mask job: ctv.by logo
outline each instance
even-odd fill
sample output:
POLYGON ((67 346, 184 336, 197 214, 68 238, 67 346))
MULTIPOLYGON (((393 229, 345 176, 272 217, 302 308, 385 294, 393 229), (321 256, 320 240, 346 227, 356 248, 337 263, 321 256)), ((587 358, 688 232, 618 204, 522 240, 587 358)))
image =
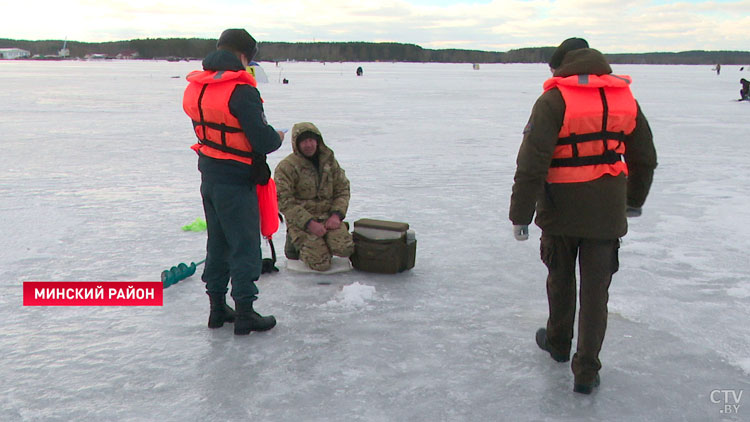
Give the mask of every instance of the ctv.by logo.
POLYGON ((715 389, 710 392, 710 399, 713 404, 722 404, 721 414, 737 414, 741 405, 740 403, 743 394, 743 390, 733 390, 715 389))

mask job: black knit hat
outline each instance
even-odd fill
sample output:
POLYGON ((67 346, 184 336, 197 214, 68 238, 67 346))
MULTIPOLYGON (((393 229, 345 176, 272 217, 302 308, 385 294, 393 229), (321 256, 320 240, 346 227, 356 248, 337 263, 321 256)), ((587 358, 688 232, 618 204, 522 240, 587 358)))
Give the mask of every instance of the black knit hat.
POLYGON ((576 50, 585 48, 589 48, 589 44, 585 39, 579 38, 573 38, 567 39, 560 44, 554 52, 548 63, 551 68, 556 69, 561 65, 563 60, 565 56, 568 52, 576 50))
POLYGON ((217 42, 217 48, 223 47, 246 55, 248 61, 251 61, 257 53, 257 41, 244 29, 228 29, 223 31, 217 42))

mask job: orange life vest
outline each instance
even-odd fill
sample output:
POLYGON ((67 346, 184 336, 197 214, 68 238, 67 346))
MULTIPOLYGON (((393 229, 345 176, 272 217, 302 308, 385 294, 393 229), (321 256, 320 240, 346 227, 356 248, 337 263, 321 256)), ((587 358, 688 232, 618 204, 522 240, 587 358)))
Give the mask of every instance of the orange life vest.
MULTIPOLYGON (((252 165, 253 159, 252 147, 238 121, 229 111, 229 100, 236 86, 242 84, 248 84, 257 88, 256 80, 247 71, 194 71, 187 76, 189 84, 185 91, 183 99, 183 109, 192 120, 198 142, 191 147, 197 152, 213 158, 233 160, 252 165)), ((275 183, 272 178, 264 185, 256 185, 256 194, 258 198, 261 232, 263 236, 270 239, 279 228, 278 207, 275 183)))
POLYGON ((629 88, 631 81, 630 76, 616 75, 583 75, 564 77, 552 77, 543 84, 545 92, 556 87, 562 94, 566 107, 563 124, 560 130, 547 177, 547 183, 576 183, 592 181, 606 175, 616 176, 622 173, 628 175, 628 169, 623 157, 626 147, 624 141, 626 136, 632 133, 636 124, 637 104, 629 88))
POLYGON ((247 71, 193 71, 187 77, 189 84, 185 91, 183 99, 183 109, 192 120, 198 143, 190 147, 195 151, 210 157, 218 159, 228 159, 252 165, 252 147, 238 121, 229 111, 229 100, 236 86, 242 84, 247 84, 257 88, 256 80, 247 71))

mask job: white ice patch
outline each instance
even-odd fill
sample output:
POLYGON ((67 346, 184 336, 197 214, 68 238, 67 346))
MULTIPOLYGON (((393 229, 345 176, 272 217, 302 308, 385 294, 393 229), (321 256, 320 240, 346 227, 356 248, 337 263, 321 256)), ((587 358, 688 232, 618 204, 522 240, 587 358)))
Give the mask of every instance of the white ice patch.
POLYGON ((365 306, 367 302, 373 299, 376 291, 375 287, 361 284, 359 282, 355 282, 345 286, 336 294, 334 298, 326 303, 325 306, 329 306, 351 308, 357 308, 365 306))
POLYGON ((750 375, 750 358, 743 358, 745 359, 740 359, 736 362, 747 375, 750 375))
POLYGON ((736 286, 738 287, 729 288, 726 293, 730 296, 742 299, 750 297, 750 286, 746 285, 736 286))

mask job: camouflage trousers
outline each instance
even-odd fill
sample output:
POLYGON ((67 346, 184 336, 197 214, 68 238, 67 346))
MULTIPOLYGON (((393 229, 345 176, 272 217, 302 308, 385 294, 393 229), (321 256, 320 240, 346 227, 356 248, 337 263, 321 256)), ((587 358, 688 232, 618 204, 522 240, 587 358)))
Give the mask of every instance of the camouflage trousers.
POLYGON ((312 269, 318 271, 324 271, 330 268, 331 264, 332 256, 348 257, 354 252, 354 245, 351 233, 349 233, 347 226, 343 224, 338 229, 327 232, 323 237, 319 237, 305 231, 293 228, 288 228, 285 248, 285 252, 288 258, 293 258, 296 252, 299 258, 304 262, 312 269))

